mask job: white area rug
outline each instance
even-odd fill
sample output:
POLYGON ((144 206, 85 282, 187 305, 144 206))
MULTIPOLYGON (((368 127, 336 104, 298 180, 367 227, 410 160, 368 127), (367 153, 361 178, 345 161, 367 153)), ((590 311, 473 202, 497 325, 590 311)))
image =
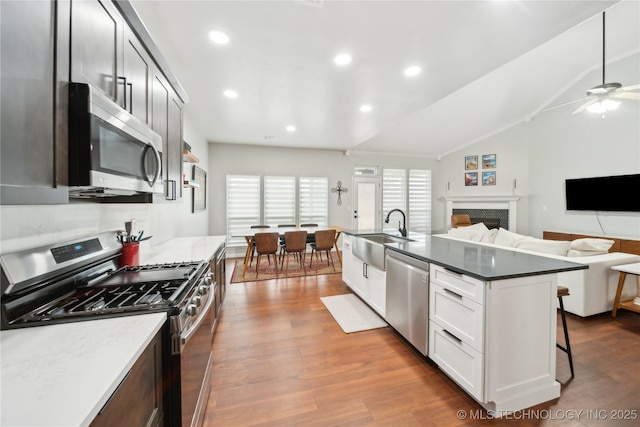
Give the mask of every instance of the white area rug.
POLYGON ((321 297, 322 302, 346 334, 349 333, 385 327, 389 325, 354 294, 345 294, 326 297, 321 297))

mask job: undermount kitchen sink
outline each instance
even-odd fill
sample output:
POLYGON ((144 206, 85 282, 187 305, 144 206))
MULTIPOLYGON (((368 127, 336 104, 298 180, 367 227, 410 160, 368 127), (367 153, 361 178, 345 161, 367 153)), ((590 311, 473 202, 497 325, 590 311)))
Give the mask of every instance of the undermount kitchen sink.
POLYGON ((403 243, 411 241, 410 239, 402 238, 389 235, 385 234, 373 234, 369 235, 363 235, 358 237, 377 243, 383 244, 388 243, 403 243))
POLYGON ((373 266, 383 271, 385 270, 385 243, 404 243, 413 241, 413 240, 381 233, 372 234, 353 236, 352 243, 352 251, 355 256, 364 262, 373 266))

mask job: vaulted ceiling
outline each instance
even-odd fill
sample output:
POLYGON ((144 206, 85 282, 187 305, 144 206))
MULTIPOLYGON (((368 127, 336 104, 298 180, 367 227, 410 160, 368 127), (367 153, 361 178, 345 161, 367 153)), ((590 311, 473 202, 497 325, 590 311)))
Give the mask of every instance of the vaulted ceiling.
POLYGON ((607 58, 618 58, 640 51, 640 3, 633 1, 336 1, 323 0, 245 1, 133 0, 133 4, 191 100, 184 109, 190 123, 207 141, 214 142, 411 154, 437 157, 535 115, 571 84, 602 65, 602 10, 607 10, 607 58), (212 30, 223 31, 230 39, 226 45, 214 44, 208 36, 212 30), (353 58, 347 66, 335 65, 334 56, 346 52, 353 58), (408 66, 420 66, 421 72, 412 78, 402 74, 408 66), (235 99, 224 96, 226 89, 237 92, 235 99), (372 107, 367 113, 359 110, 364 104, 372 107))

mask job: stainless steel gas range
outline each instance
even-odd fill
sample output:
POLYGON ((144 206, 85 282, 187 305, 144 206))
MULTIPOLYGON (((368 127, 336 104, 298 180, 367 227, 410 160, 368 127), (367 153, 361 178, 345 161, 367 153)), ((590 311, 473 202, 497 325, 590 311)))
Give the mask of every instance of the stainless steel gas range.
POLYGON ((200 424, 203 418, 210 387, 211 347, 216 324, 217 296, 220 292, 208 260, 125 267, 118 267, 121 245, 114 233, 105 233, 95 236, 36 248, 0 256, 2 300, 1 307, 1 329, 7 329, 42 326, 58 323, 84 321, 101 318, 163 312, 168 316, 163 331, 163 375, 165 426, 195 426, 200 424))

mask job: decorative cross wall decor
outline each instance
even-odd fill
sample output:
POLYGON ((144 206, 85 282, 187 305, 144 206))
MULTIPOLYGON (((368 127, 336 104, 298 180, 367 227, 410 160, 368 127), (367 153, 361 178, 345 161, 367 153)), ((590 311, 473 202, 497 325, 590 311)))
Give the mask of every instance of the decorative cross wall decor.
POLYGON ((344 191, 345 194, 349 190, 345 187, 343 187, 341 181, 337 181, 337 186, 331 189, 331 192, 336 193, 338 193, 337 205, 341 205, 342 203, 341 199, 341 195, 344 191))

